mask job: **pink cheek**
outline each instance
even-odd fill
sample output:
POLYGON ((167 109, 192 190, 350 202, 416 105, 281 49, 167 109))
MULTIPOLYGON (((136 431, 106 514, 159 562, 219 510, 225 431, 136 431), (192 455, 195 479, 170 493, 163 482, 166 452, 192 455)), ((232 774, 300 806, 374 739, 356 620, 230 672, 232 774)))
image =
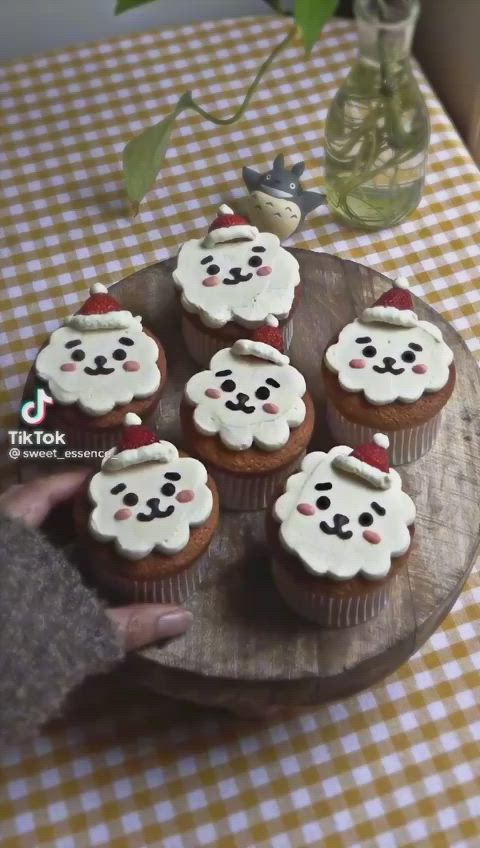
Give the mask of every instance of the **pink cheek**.
POLYGON ((132 360, 127 360, 123 365, 123 369, 127 372, 135 372, 139 370, 140 370, 140 362, 132 360))
POLYGON ((205 392, 205 396, 212 399, 216 399, 220 398, 222 395, 222 391, 216 388, 208 388, 205 392))
POLYGON ((187 489, 179 492, 176 496, 176 500, 180 503, 187 503, 193 501, 195 496, 194 491, 187 489))
POLYGON ((362 369, 364 368, 366 364, 364 359, 352 359, 349 363, 350 367, 354 369, 362 369))
POLYGON ((412 371, 417 374, 424 374, 428 371, 428 366, 424 364, 417 364, 413 366, 412 371))
POLYGON ((381 542, 381 536, 377 533, 374 531, 369 530, 365 530, 363 533, 363 538, 368 542, 372 544, 377 544, 381 542))
POLYGON ((305 516, 311 516, 315 514, 315 508, 312 504, 306 503, 299 503, 297 506, 297 511, 301 514, 305 516))
POLYGON ((257 271, 257 275, 260 276, 266 276, 272 273, 272 268, 269 266, 264 265, 266 266, 261 266, 257 271))
POLYGON ((276 414, 279 412, 279 408, 276 404, 267 402, 267 403, 263 404, 262 409, 267 413, 272 414, 276 414))
POLYGON ((60 370, 66 372, 71 372, 75 371, 77 367, 75 363, 73 362, 69 362, 65 363, 60 366, 60 370))
POLYGON ((121 521, 129 519, 132 515, 132 510, 131 510, 127 508, 121 508, 113 516, 115 520, 121 521))
POLYGON ((220 277, 215 275, 216 276, 210 276, 202 280, 202 285, 206 287, 214 287, 220 284, 221 283, 221 279, 220 277))

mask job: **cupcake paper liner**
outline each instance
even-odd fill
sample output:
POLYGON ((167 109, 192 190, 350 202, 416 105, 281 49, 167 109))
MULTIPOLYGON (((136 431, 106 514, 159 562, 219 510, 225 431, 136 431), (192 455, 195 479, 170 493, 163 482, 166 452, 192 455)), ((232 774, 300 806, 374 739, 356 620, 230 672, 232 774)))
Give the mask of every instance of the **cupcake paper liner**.
POLYGON ((219 493, 221 507, 228 510, 243 510, 252 511, 265 509, 283 487, 288 477, 298 469, 305 455, 305 451, 302 451, 293 462, 281 469, 268 474, 242 476, 238 474, 227 472, 205 463, 217 486, 219 493))
POLYGON ((353 595, 349 597, 337 598, 328 593, 322 594, 310 592, 292 580, 288 572, 279 562, 274 560, 273 565, 273 575, 276 588, 287 604, 291 608, 299 615, 321 626, 328 628, 343 628, 357 625, 377 616, 385 606, 390 596, 392 586, 396 583, 396 576, 386 581, 379 581, 376 591, 369 590, 368 594, 353 595))
MULTIPOLYGON (((389 454, 390 462, 392 466, 402 465, 415 461, 430 450, 437 436, 441 423, 442 411, 425 423, 417 426, 387 432, 390 441, 389 454)), ((331 401, 327 399, 327 420, 330 431, 337 444, 344 444, 354 448, 371 440, 381 427, 371 427, 351 422, 338 411, 331 401)))
POLYGON ((94 580, 96 585, 115 601, 139 603, 181 603, 198 589, 208 570, 208 553, 205 552, 187 568, 177 574, 157 579, 144 579, 134 580, 103 570, 97 570, 93 567, 87 567, 90 577, 94 580))
MULTIPOLYGON (((199 329, 186 315, 182 315, 182 332, 185 343, 188 350, 193 359, 199 364, 207 368, 213 355, 218 351, 231 346, 232 342, 221 337, 212 335, 210 331, 199 329)), ((293 317, 282 326, 285 353, 287 352, 293 336, 293 317)), ((250 332, 246 329, 246 335, 250 332)))

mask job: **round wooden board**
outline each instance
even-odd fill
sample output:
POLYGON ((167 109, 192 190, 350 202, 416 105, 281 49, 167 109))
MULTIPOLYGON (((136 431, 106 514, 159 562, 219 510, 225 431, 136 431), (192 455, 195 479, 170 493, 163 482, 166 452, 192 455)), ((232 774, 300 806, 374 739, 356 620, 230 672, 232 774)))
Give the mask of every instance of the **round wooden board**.
MULTIPOLYGON (((455 355, 458 385, 446 410, 439 438, 430 453, 416 463, 400 468, 405 488, 418 506, 414 548, 386 609, 374 621, 349 629, 331 631, 312 626, 292 614, 275 592, 269 573, 269 552, 263 534, 264 513, 222 513, 220 528, 210 548, 210 574, 200 589, 185 605, 194 612, 194 623, 186 635, 160 648, 153 647, 129 659, 129 670, 137 679, 160 692, 206 704, 226 706, 242 703, 306 705, 343 697, 368 687, 388 675, 409 658, 440 624, 457 598, 472 567, 479 546, 480 510, 480 380, 477 364, 457 333, 422 301, 416 301, 418 315, 439 325, 455 355)), ((324 253, 292 250, 301 265, 302 295, 296 315, 291 359, 305 376, 316 405, 317 420, 312 449, 327 449, 332 445, 325 424, 320 365, 327 341, 391 284, 388 279, 368 268, 324 253)), ((114 285, 111 290, 125 307, 144 317, 145 324, 158 333, 166 348, 169 371, 168 387, 159 409, 159 434, 181 445, 177 412, 184 384, 196 368, 186 352, 180 334, 179 310, 171 279, 172 260, 139 271, 114 285)))

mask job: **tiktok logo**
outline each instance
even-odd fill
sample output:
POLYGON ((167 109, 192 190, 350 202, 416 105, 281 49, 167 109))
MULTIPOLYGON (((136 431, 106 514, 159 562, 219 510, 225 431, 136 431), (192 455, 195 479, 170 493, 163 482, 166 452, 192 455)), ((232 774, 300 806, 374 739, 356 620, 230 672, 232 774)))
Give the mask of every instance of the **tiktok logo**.
POLYGON ((21 417, 24 422, 32 427, 40 424, 45 420, 47 412, 47 407, 54 404, 53 398, 42 388, 38 388, 35 392, 35 396, 34 400, 28 401, 23 404, 21 408, 21 417))

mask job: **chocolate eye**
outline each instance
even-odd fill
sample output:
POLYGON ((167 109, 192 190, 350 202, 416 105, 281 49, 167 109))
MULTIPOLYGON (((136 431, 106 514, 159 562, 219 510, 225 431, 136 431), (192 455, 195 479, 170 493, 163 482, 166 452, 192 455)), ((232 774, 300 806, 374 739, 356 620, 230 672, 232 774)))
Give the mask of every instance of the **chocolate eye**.
POLYGON ((132 492, 128 492, 123 498, 123 503, 127 506, 134 506, 138 504, 138 496, 134 493, 132 492))
POLYGON ((368 345, 363 349, 362 354, 366 357, 371 358, 375 356, 377 352, 376 348, 372 345, 368 345))
POLYGON ((412 363, 416 360, 416 356, 414 352, 410 350, 406 350, 402 355, 401 358, 404 362, 408 363, 412 363))
POLYGON ((116 349, 113 353, 112 355, 114 360, 120 361, 124 360, 126 358, 127 354, 125 350, 121 349, 116 349))
POLYGON ((168 496, 169 497, 175 494, 176 489, 174 485, 171 483, 165 483, 161 488, 161 492, 164 496, 168 496))
POLYGON ((366 527, 371 526, 373 522, 373 517, 370 513, 366 512, 365 512, 360 515, 358 520, 360 525, 366 527))
POLYGON ((321 510, 325 510, 329 508, 331 503, 330 499, 326 496, 321 496, 317 499, 316 504, 317 508, 321 510))
POLYGON ((220 270, 219 266, 215 264, 210 264, 207 269, 207 273, 212 276, 218 274, 220 270))
POLYGON ((72 360, 78 362, 83 361, 85 357, 85 353, 82 349, 77 349, 72 352, 71 357, 72 360))
POLYGON ((249 260, 248 262, 249 266, 254 267, 258 267, 262 264, 262 260, 260 256, 252 256, 249 260))
POLYGON ((235 390, 236 386, 235 382, 230 379, 226 379, 228 380, 223 381, 220 387, 223 391, 227 392, 231 392, 235 390))
POLYGON ((255 395, 259 400, 266 400, 270 397, 270 392, 268 388, 264 386, 261 386, 256 390, 255 395))

